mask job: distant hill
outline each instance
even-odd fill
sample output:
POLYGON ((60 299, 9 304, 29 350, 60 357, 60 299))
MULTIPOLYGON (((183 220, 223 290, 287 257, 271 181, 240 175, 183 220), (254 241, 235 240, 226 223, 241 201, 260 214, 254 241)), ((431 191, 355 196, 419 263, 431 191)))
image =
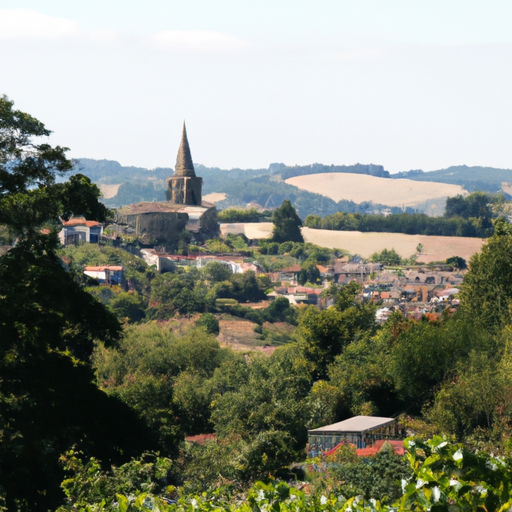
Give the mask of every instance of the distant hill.
MULTIPOLYGON (((283 164, 272 164, 266 169, 237 169, 225 170, 218 168, 209 168, 200 164, 195 164, 196 173, 203 178, 203 195, 214 193, 225 194, 226 198, 216 203, 219 209, 230 207, 246 207, 249 203, 270 209, 280 206, 284 199, 290 199, 303 219, 309 214, 322 215, 334 214, 338 211, 358 213, 372 213, 388 209, 387 205, 364 201, 359 204, 349 200, 335 201, 321 195, 301 190, 284 182, 280 172, 296 176, 310 174, 326 168, 331 172, 340 168, 357 170, 360 174, 369 173, 380 174, 384 172, 381 166, 366 166, 359 164, 355 166, 323 166, 319 164, 301 167, 288 167, 283 164)), ((173 169, 167 168, 148 169, 135 167, 123 167, 116 161, 81 158, 77 160, 75 170, 89 177, 99 185, 110 185, 109 191, 115 190, 114 185, 118 185, 117 194, 103 200, 108 207, 117 207, 139 201, 165 201, 166 178, 173 175, 173 169)))
POLYGON ((502 183, 512 183, 512 169, 501 169, 489 167, 477 167, 479 166, 470 167, 462 164, 461 166, 454 166, 444 169, 433 171, 425 172, 421 170, 413 170, 390 175, 389 177, 393 179, 404 178, 417 181, 426 181, 439 182, 460 185, 470 192, 477 191, 482 191, 494 193, 502 190, 502 183))
MULTIPOLYGON (((416 170, 392 175, 381 166, 372 164, 356 164, 351 166, 314 164, 303 166, 288 166, 282 163, 272 163, 268 168, 256 169, 234 169, 228 170, 195 164, 197 174, 203 178, 203 194, 225 194, 225 199, 216 202, 219 209, 230 207, 245 207, 249 204, 271 209, 280 205, 284 199, 290 199, 303 219, 310 214, 325 216, 338 211, 356 213, 377 213, 385 210, 397 213, 403 210, 395 206, 389 207, 385 194, 379 197, 379 203, 374 203, 360 195, 355 199, 334 200, 319 194, 300 189, 285 182, 288 178, 329 173, 344 173, 364 175, 390 179, 405 178, 416 181, 429 181, 459 185, 469 192, 476 190, 495 192, 501 190, 501 182, 512 183, 512 170, 461 166, 430 172, 416 170)), ((106 191, 104 202, 108 207, 116 207, 139 201, 165 201, 166 179, 175 172, 170 168, 147 169, 138 167, 123 166, 117 161, 82 158, 77 160, 76 171, 86 175, 99 185, 110 186, 102 188, 106 191)), ((444 211, 444 200, 430 200, 405 209, 412 212, 416 210, 438 215, 444 211)))
POLYGON ((344 199, 360 203, 364 201, 381 201, 393 207, 409 207, 433 216, 441 216, 444 212, 447 197, 452 197, 460 194, 466 195, 465 189, 459 185, 437 182, 421 183, 408 179, 392 180, 381 177, 348 173, 330 173, 299 176, 287 179, 286 183, 307 191, 320 194, 338 201, 344 199))
POLYGON ((149 178, 165 180, 169 176, 173 174, 173 169, 167 168, 158 168, 150 170, 143 168, 128 166, 122 166, 119 162, 111 160, 97 160, 85 158, 81 158, 76 160, 75 170, 87 176, 96 183, 107 184, 115 184, 133 180, 145 180, 149 178))

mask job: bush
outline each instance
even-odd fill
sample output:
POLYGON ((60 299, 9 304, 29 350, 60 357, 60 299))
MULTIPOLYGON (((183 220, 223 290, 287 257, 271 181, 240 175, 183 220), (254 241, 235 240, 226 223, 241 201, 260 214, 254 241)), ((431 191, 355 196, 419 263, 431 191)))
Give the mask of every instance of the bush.
POLYGON ((216 303, 215 301, 216 307, 218 307, 235 306, 239 305, 238 304, 238 303, 235 299, 231 299, 227 298, 229 299, 216 299, 216 303))
POLYGON ((209 313, 203 313, 195 324, 199 327, 204 327, 208 333, 213 334, 218 334, 220 329, 219 328, 219 322, 213 314, 209 313))

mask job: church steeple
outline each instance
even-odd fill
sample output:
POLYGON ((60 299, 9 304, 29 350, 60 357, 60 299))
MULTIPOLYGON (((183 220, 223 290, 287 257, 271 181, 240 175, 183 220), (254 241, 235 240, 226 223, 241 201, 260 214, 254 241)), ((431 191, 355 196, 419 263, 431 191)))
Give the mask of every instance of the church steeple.
POLYGON ((185 122, 184 120, 181 141, 176 161, 175 170, 174 176, 190 177, 194 177, 196 176, 194 168, 189 145, 186 130, 185 122))
POLYGON ((202 178, 196 176, 194 168, 187 136, 185 123, 184 121, 181 140, 177 157, 174 175, 167 180, 168 188, 166 194, 168 199, 171 203, 187 205, 201 206, 202 202, 202 178))

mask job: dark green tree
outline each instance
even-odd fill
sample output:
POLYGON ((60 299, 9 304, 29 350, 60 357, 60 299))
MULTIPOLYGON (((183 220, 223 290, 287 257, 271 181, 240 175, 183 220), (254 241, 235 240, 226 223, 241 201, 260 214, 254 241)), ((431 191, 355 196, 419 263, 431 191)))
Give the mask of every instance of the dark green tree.
POLYGON ((70 177, 68 182, 56 185, 55 190, 56 200, 61 202, 62 206, 62 217, 68 219, 72 216, 84 216, 85 218, 103 222, 111 217, 111 212, 99 200, 101 196, 101 191, 89 178, 81 174, 77 174, 70 177))
POLYGON ((77 444, 86 452, 116 463, 141 451, 141 439, 149 449, 157 446, 135 415, 122 403, 105 395, 93 383, 94 377, 89 360, 96 339, 112 344, 119 338, 120 327, 115 317, 81 287, 80 282, 56 255, 58 240, 54 231, 41 235, 41 226, 57 221, 64 214, 62 188, 55 179, 73 166, 65 155, 65 149, 38 143, 33 139, 50 134, 43 124, 29 115, 14 109, 11 101, 4 97, 0 101, 0 220, 17 240, 17 245, 0 258, 0 441, 0 489, 5 493, 8 510, 45 511, 58 505, 62 497, 59 483, 63 479, 58 456, 77 444))
POLYGON ((124 292, 120 292, 109 302, 108 306, 111 311, 116 314, 118 318, 122 320, 126 318, 133 322, 140 322, 145 316, 145 309, 147 305, 147 301, 142 296, 137 293, 124 292))
POLYGON ((463 269, 467 268, 467 265, 466 260, 458 256, 454 256, 447 258, 445 261, 446 264, 451 266, 457 269, 463 269))
POLYGON ((281 243, 289 241, 296 242, 304 242, 304 240, 300 229, 303 223, 289 200, 284 200, 281 206, 274 211, 273 220, 274 225, 272 239, 274 242, 281 243))
POLYGON ((303 285, 307 282, 314 283, 320 278, 320 272, 315 262, 310 260, 303 265, 301 270, 298 275, 298 280, 299 284, 303 285))
POLYGON ((209 334, 219 334, 219 322, 217 318, 211 313, 203 313, 195 324, 199 327, 204 327, 209 334))
POLYGON ((227 266, 220 262, 214 261, 215 262, 208 263, 204 269, 204 273, 207 279, 213 284, 231 279, 232 274, 231 270, 227 266))
POLYGON ((379 262, 384 265, 400 265, 401 261, 400 255, 393 249, 389 250, 384 248, 380 253, 373 253, 370 258, 372 262, 379 262))
POLYGON ((306 422, 309 416, 306 399, 310 388, 310 380, 308 372, 296 360, 301 357, 300 351, 292 345, 277 349, 270 357, 253 357, 241 375, 238 367, 236 385, 226 388, 219 387, 213 403, 212 418, 219 439, 226 440, 233 436, 239 436, 245 445, 237 457, 237 470, 242 479, 263 478, 300 457, 307 437, 306 422))
POLYGON ((311 305, 301 317, 297 331, 298 341, 313 374, 317 378, 325 378, 328 365, 332 363, 337 355, 341 353, 347 345, 366 333, 372 333, 375 328, 375 307, 371 303, 365 304, 355 298, 359 288, 358 283, 352 283, 344 287, 341 287, 336 295, 335 306, 321 311, 311 305))
POLYGON ((405 458, 395 454, 393 448, 388 443, 387 448, 378 453, 374 457, 370 457, 343 464, 335 464, 330 472, 336 484, 337 491, 347 498, 352 496, 361 495, 367 500, 372 499, 378 499, 383 503, 391 504, 402 495, 401 481, 411 477, 412 471, 408 462, 405 458))
POLYGON ((262 289, 261 283, 256 279, 256 275, 254 271, 248 271, 241 274, 234 274, 231 278, 231 283, 233 284, 232 291, 232 297, 241 302, 256 302, 265 298, 264 289, 262 289))
POLYGON ((483 247, 481 253, 474 255, 470 261, 470 269, 464 279, 464 285, 459 296, 465 313, 491 332, 497 332, 505 325, 511 323, 512 289, 512 226, 503 219, 497 219, 494 223, 494 234, 483 247))
POLYGON ((387 364, 389 372, 393 379, 398 396, 408 403, 411 411, 420 412, 422 405, 432 399, 438 386, 442 385, 444 381, 454 375, 457 364, 466 364, 471 350, 476 350, 491 354, 496 350, 496 345, 489 333, 477 322, 458 316, 452 318, 448 317, 436 322, 409 322, 391 343, 390 358, 387 364))

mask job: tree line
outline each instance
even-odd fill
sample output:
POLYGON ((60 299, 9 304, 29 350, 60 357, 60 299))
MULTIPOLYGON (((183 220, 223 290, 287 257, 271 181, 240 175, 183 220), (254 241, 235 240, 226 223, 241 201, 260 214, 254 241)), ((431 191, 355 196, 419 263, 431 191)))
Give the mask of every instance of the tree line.
POLYGON ((388 232, 425 235, 477 237, 484 238, 491 236, 493 232, 492 219, 506 215, 508 206, 502 195, 495 195, 479 192, 474 192, 466 197, 461 195, 447 199, 445 214, 441 217, 430 217, 425 214, 411 213, 391 214, 387 216, 378 215, 340 212, 322 217, 315 215, 307 215, 304 225, 309 228, 320 229, 371 232, 388 232))

